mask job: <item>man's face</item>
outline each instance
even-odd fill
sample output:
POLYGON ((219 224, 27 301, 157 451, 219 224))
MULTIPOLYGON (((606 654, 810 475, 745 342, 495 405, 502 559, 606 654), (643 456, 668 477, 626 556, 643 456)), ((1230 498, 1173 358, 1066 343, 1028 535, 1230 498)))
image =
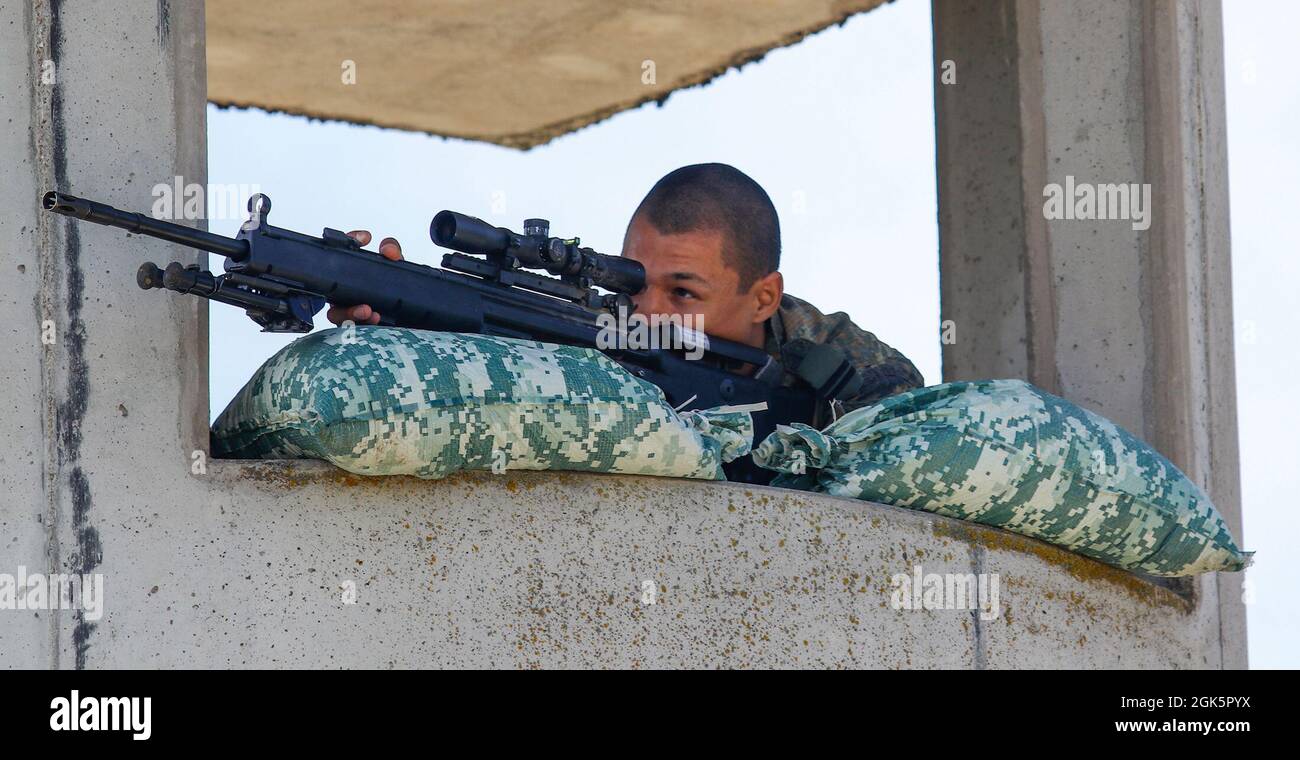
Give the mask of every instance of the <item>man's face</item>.
POLYGON ((761 279, 745 292, 740 290, 740 273, 723 262, 723 233, 716 231, 697 231, 678 234, 662 234, 648 221, 636 216, 631 223, 625 237, 622 255, 641 263, 646 271, 646 289, 633 297, 637 313, 647 315, 679 315, 692 317, 692 327, 717 337, 762 348, 764 337, 763 324, 775 309, 780 299, 780 274, 773 273, 761 279))

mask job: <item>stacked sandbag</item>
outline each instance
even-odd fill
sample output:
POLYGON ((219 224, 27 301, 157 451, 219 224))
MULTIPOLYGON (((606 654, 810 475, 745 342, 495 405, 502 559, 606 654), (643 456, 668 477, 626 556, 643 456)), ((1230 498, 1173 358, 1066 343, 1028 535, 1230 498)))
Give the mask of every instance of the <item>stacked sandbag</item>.
POLYGON ((1159 453, 1107 419, 1016 379, 949 383, 906 392, 845 415, 821 431, 803 425, 781 426, 760 444, 752 456, 759 465, 781 472, 771 485, 809 490, 915 509, 998 527, 1034 537, 1119 567, 1160 576, 1180 576, 1212 571, 1239 571, 1250 565, 1250 553, 1239 550, 1223 519, 1204 492, 1159 453))
POLYGON ((753 428, 749 412, 725 408, 704 412, 675 413, 656 386, 635 377, 597 350, 505 338, 382 327, 356 327, 317 331, 294 342, 266 361, 212 425, 212 450, 217 457, 266 459, 309 458, 326 460, 350 472, 366 475, 410 475, 434 479, 462 470, 554 469, 723 480, 722 464, 749 452, 753 428))

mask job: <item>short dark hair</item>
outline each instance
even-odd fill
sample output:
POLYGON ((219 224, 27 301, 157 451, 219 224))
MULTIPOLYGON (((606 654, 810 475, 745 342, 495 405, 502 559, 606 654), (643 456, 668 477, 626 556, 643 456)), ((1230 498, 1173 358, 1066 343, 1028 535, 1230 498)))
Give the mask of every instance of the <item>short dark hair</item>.
POLYGON ((672 171, 657 182, 638 206, 633 218, 643 217, 661 234, 677 234, 698 231, 718 231, 722 233, 724 262, 740 274, 740 289, 747 290, 756 280, 778 270, 781 250, 779 219, 773 203, 760 185, 735 167, 718 162, 686 166, 672 171))

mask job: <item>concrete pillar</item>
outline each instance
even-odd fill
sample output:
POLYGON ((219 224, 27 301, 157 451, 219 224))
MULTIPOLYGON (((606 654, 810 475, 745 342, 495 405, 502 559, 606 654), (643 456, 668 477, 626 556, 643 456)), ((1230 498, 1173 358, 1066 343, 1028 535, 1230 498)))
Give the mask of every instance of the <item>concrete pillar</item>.
MULTIPOLYGON (((189 452, 205 429, 206 375, 194 357, 206 355, 206 312, 199 303, 154 298, 133 286, 131 273, 145 257, 194 262, 194 252, 154 243, 146 250, 117 231, 78 223, 40 211, 40 194, 54 188, 127 208, 149 210, 154 186, 180 176, 187 183, 206 183, 204 5, 140 0, 113 3, 2 0, 0 30, 0 124, 0 229, 5 285, 0 303, 6 431, 0 542, 4 571, 107 573, 109 586, 126 579, 111 569, 156 563, 145 549, 168 551, 167 540, 151 540, 129 550, 119 541, 116 556, 106 560, 109 534, 141 534, 154 515, 182 506, 170 499, 189 452)), ((0 612, 0 638, 7 663, 43 667, 83 667, 94 639, 106 639, 106 622, 88 620, 81 612, 5 612, 0 612)), ((150 590, 117 586, 126 608, 150 590)))
MULTIPOLYGON (((1152 444, 1207 490, 1240 539, 1241 527, 1233 346, 1221 12, 1214 0, 1112 0, 1083 3, 1040 3, 1033 0, 935 0, 933 7, 936 71, 955 70, 956 83, 936 84, 942 319, 952 321, 956 341, 943 347, 944 380, 1018 376, 1115 420, 1152 444), (1047 219, 1044 191, 1050 182, 1065 187, 1069 176, 1078 184, 1132 183, 1151 186, 1150 228, 1135 230, 1133 220, 1047 219)), ((1241 573, 1199 578, 1195 589, 1206 635, 1217 641, 1221 667, 1246 666, 1245 614, 1241 599, 1241 573)))

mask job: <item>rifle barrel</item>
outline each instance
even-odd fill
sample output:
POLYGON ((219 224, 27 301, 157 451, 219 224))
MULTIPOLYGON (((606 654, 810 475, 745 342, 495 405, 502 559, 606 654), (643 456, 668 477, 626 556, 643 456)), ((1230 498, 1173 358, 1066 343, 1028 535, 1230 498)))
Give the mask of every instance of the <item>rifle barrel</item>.
POLYGON ((231 238, 182 225, 154 219, 138 213, 124 211, 105 204, 61 193, 50 191, 42 197, 42 206, 46 210, 99 224, 121 228, 130 232, 149 236, 228 257, 240 261, 248 257, 248 243, 244 240, 231 238))

